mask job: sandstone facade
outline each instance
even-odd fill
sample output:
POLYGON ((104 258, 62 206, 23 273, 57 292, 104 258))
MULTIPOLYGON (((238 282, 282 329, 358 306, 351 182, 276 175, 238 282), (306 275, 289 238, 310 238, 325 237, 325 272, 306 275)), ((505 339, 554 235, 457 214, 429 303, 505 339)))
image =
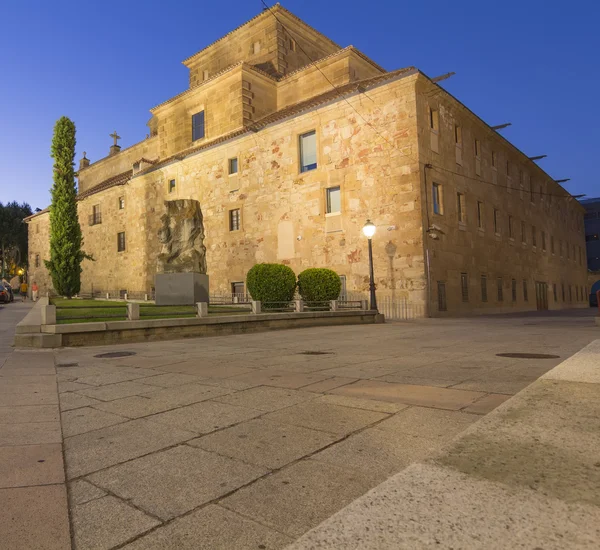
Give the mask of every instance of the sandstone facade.
MULTIPOLYGON (((213 292, 230 292, 234 283, 244 282, 247 271, 257 262, 283 262, 297 273, 308 267, 330 267, 345 277, 347 291, 365 292, 368 287, 367 243, 360 230, 369 217, 379 228, 373 240, 377 295, 414 303, 423 314, 442 315, 584 306, 587 302, 583 208, 532 161, 421 72, 411 67, 388 73, 353 47, 341 48, 279 6, 272 12, 265 12, 184 62, 190 70, 190 89, 152 109, 150 138, 79 170, 79 216, 84 235, 84 248, 96 261, 83 263, 82 288, 151 292, 160 248, 158 237, 165 200, 194 199, 200 202, 204 220, 207 267, 213 292), (301 136, 316 132, 316 165, 302 172, 301 136), (201 137, 193 127, 203 111, 201 137), (482 275, 487 283, 487 301, 482 294, 482 275), (433 205, 434 184, 439 197, 433 205)), ((51 286, 42 262, 35 268, 35 255, 48 259, 48 212, 29 217, 31 275, 43 290, 51 286)))

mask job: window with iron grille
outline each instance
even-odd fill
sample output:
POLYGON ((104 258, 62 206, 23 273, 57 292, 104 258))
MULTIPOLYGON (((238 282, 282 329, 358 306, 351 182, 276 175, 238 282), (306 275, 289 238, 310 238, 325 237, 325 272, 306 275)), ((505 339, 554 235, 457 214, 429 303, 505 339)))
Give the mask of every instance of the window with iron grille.
POLYGON ((517 283, 516 279, 512 279, 511 283, 511 287, 512 301, 515 302, 517 301, 517 283))
POLYGON ((205 114, 203 110, 198 113, 192 115, 192 142, 197 140, 205 137, 205 114))
POLYGON ((125 236, 125 232, 119 232, 117 236, 118 252, 125 251, 126 245, 125 236))
POLYGON ((525 280, 523 280, 523 297, 525 302, 529 301, 528 300, 528 288, 527 281, 525 280))
POLYGON ((468 278, 467 273, 461 273, 461 293, 462 301, 464 302, 468 302, 469 300, 469 295, 468 278))
POLYGON ((439 281, 437 282, 438 292, 438 311, 447 311, 446 292, 446 286, 445 282, 439 281))
POLYGON ((240 217, 241 219, 240 213, 240 209, 234 209, 229 211, 229 227, 230 231, 236 231, 240 229, 240 217))
POLYGON ((481 277, 481 298, 482 302, 486 302, 488 301, 487 290, 487 278, 484 274, 481 277))
POLYGON ((503 281, 501 277, 497 277, 497 298, 499 302, 503 302, 503 281))

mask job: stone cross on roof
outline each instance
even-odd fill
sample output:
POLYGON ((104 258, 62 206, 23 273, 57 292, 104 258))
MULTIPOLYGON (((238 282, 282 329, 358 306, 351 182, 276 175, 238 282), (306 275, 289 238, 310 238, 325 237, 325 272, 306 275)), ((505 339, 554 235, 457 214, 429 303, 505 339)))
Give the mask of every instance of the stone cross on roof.
POLYGON ((114 140, 114 144, 112 145, 116 146, 118 145, 117 141, 122 138, 121 137, 120 135, 119 137, 115 129, 114 133, 109 135, 110 138, 111 136, 114 140))

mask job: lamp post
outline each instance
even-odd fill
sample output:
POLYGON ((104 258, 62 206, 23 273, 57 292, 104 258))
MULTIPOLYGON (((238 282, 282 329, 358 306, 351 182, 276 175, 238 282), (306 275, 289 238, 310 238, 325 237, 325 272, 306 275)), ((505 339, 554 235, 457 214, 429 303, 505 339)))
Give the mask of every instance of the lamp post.
POLYGON ((370 289, 370 309, 374 311, 378 310, 376 298, 374 276, 373 264, 372 243, 372 238, 376 231, 376 226, 368 219, 366 223, 362 228, 363 234, 368 238, 369 263, 370 281, 369 285, 370 289))

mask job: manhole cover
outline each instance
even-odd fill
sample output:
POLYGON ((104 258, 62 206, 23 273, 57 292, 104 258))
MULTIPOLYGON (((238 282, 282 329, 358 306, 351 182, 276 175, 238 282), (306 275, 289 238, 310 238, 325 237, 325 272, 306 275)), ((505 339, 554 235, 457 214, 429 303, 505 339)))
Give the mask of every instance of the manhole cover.
POLYGON ((525 353, 498 353, 497 356, 502 357, 514 358, 533 359, 551 359, 560 358, 560 356, 556 355, 547 354, 525 353))
POLYGON ((316 351, 304 351, 299 353, 299 354, 308 355, 322 355, 333 354, 332 352, 316 351))
POLYGON ((94 356, 96 358, 114 358, 130 356, 134 355, 137 353, 130 351, 123 351, 119 352, 111 352, 99 354, 94 356))

